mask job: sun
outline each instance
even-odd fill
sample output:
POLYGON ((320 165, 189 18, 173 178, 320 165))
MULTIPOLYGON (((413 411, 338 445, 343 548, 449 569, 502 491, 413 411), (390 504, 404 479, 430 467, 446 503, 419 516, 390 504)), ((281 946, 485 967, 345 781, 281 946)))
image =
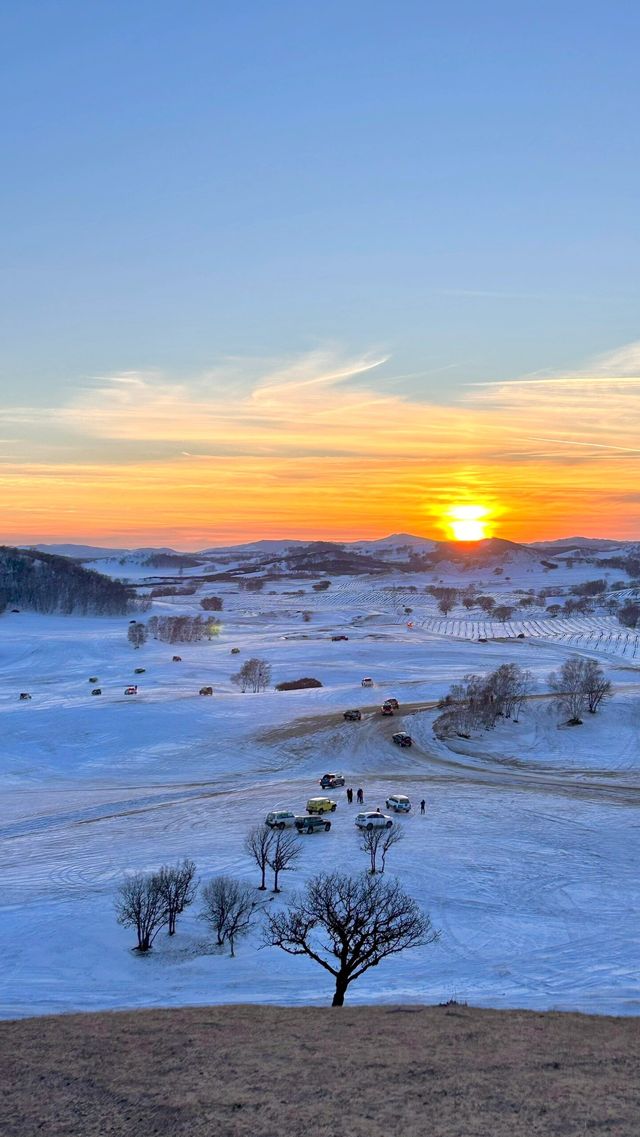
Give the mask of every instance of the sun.
POLYGON ((479 541, 487 536, 489 510, 482 505, 466 504, 451 507, 446 514, 447 525, 453 539, 457 541, 479 541))

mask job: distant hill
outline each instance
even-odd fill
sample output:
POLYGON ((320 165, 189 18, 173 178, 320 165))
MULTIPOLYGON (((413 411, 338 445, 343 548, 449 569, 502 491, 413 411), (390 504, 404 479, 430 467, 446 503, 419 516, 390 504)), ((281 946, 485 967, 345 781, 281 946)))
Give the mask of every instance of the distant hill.
POLYGON ((52 613, 94 615, 115 615, 125 613, 129 605, 130 593, 126 586, 99 573, 85 568, 68 558, 37 551, 1 546, 0 551, 0 611, 10 607, 25 608, 42 613, 52 613))
POLYGON ((110 548, 80 544, 39 544, 25 547, 37 551, 72 558, 83 561, 95 559, 108 559, 126 557, 137 555, 148 556, 162 554, 177 555, 174 549, 161 547, 137 548, 132 549, 120 548, 110 548))

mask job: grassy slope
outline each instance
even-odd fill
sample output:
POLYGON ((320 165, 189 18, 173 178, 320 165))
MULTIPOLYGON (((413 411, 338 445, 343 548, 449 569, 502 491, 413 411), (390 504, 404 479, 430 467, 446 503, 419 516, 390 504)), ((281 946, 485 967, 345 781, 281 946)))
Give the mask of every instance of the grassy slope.
POLYGON ((591 1133, 636 1137, 640 1127, 639 1020, 554 1013, 502 1012, 461 1007, 368 1007, 318 1010, 233 1006, 205 1008, 65 1016, 0 1023, 0 1105, 4 1137, 30 1137, 37 1132, 52 1137, 109 1137, 113 1135, 251 1137, 303 1132, 328 1137, 418 1137, 532 1137, 536 1134, 576 1137, 591 1133))

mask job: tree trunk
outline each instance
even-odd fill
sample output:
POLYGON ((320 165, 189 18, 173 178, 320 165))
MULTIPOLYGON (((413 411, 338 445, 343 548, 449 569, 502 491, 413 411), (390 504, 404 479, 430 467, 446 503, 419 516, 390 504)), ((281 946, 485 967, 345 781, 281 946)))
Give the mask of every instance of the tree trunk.
POLYGON ((339 1007, 343 1006, 348 984, 348 981, 345 976, 339 974, 336 978, 336 987, 332 1002, 332 1007, 339 1007))

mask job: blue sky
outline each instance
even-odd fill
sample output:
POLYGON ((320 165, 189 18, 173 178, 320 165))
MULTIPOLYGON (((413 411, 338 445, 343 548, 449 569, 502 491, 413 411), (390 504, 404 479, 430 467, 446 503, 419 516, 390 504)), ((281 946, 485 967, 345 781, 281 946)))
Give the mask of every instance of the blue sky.
POLYGON ((583 359, 638 337, 638 55, 640 8, 636 3, 417 3, 335 2, 79 3, 23 0, 0 8, 3 125, 1 334, 0 379, 11 401, 15 390, 35 404, 56 403, 88 376, 154 368, 173 375, 197 374, 227 357, 275 358, 324 347, 391 354, 377 384, 436 399, 467 381, 508 378, 538 370, 578 366, 583 359))

